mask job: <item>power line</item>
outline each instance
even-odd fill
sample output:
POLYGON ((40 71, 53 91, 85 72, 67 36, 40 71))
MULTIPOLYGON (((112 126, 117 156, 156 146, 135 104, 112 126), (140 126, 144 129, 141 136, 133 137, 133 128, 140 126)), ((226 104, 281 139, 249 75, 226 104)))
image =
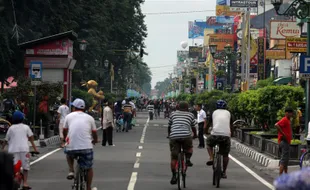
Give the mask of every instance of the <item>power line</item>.
POLYGON ((151 67, 149 67, 150 69, 155 68, 161 68, 166 67, 177 66, 175 65, 162 65, 164 66, 151 67))
POLYGON ((215 12, 215 10, 202 10, 198 11, 185 11, 169 12, 161 12, 145 13, 142 14, 146 15, 162 15, 177 14, 188 14, 193 13, 208 12, 215 12))

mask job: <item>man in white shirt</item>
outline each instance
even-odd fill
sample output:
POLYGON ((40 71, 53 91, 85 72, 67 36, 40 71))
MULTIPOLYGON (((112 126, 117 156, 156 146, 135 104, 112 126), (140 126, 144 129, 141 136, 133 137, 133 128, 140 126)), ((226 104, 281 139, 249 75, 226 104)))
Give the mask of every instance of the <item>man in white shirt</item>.
POLYGON ((113 135, 114 119, 114 115, 112 110, 113 106, 113 103, 109 101, 107 106, 105 106, 103 113, 103 123, 102 121, 103 127, 103 133, 102 146, 106 146, 106 142, 108 142, 109 146, 114 146, 113 141, 113 135))
POLYGON ((199 139, 199 143, 198 148, 205 148, 204 131, 205 128, 206 130, 206 122, 207 124, 206 119, 207 119, 205 111, 202 108, 202 104, 198 104, 196 107, 197 113, 198 132, 200 133, 198 135, 199 139))
POLYGON ((24 119, 24 115, 23 113, 19 111, 15 111, 13 114, 12 118, 13 122, 13 125, 9 128, 5 138, 6 142, 3 145, 2 149, 4 149, 7 143, 8 145, 8 152, 14 155, 14 164, 16 164, 19 160, 22 162, 23 174, 23 189, 31 189, 31 188, 28 184, 28 172, 30 169, 30 162, 29 157, 30 159, 28 140, 30 141, 35 152, 38 152, 34 142, 33 134, 29 126, 22 123, 24 119))
POLYGON ((219 144, 219 153, 224 156, 223 157, 223 169, 222 178, 227 178, 226 172, 229 160, 229 155, 231 144, 231 130, 233 121, 230 113, 227 109, 227 103, 223 100, 218 100, 216 103, 216 108, 217 108, 213 113, 211 118, 210 119, 213 126, 211 133, 211 136, 208 137, 207 142, 207 147, 210 158, 210 159, 207 163, 208 166, 212 166, 214 157, 213 152, 213 147, 219 144))
POLYGON ((61 100, 61 104, 63 104, 58 108, 57 113, 58 113, 58 117, 57 121, 59 125, 59 133, 61 141, 61 146, 63 149, 64 145, 63 129, 65 117, 70 113, 69 108, 66 104, 66 99, 62 98, 61 100))
POLYGON ((91 186, 93 177, 93 168, 92 170, 93 162, 93 144, 97 143, 98 138, 97 133, 96 126, 94 118, 84 112, 85 108, 85 104, 84 100, 80 99, 75 99, 72 104, 73 108, 73 112, 67 115, 64 122, 64 136, 66 140, 66 144, 65 152, 67 156, 67 160, 69 167, 69 173, 67 177, 70 180, 74 178, 74 159, 79 157, 78 163, 80 167, 88 171, 87 178, 87 190, 91 190, 91 186))

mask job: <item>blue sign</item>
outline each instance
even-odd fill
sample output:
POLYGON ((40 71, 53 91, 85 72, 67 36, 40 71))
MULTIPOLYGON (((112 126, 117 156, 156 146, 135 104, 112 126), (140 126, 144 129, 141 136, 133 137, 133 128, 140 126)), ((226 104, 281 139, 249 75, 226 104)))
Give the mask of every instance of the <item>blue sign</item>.
POLYGON ((223 90, 224 89, 225 81, 227 79, 223 78, 217 78, 216 81, 216 89, 219 90, 223 90))
POLYGON ((218 0, 216 1, 217 5, 230 5, 230 0, 218 0))
POLYGON ((35 62, 30 62, 30 75, 31 79, 42 79, 42 62, 37 62, 33 61, 35 62))
POLYGON ((310 56, 307 56, 304 55, 300 56, 300 64, 299 73, 301 77, 310 78, 310 56))
POLYGON ((188 26, 188 38, 191 39, 204 39, 204 29, 212 29, 216 30, 219 29, 223 29, 226 27, 222 24, 220 24, 216 23, 216 19, 214 16, 214 23, 207 23, 207 21, 189 21, 188 26))
POLYGON ((218 23, 225 24, 234 24, 234 17, 232 16, 217 16, 216 19, 217 24, 218 23))

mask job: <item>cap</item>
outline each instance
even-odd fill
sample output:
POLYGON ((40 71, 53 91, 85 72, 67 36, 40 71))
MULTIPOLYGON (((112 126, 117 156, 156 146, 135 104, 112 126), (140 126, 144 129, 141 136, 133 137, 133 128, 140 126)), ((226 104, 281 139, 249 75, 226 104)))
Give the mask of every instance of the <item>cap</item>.
POLYGON ((78 98, 74 100, 72 104, 73 107, 80 109, 85 109, 85 104, 84 100, 78 98))

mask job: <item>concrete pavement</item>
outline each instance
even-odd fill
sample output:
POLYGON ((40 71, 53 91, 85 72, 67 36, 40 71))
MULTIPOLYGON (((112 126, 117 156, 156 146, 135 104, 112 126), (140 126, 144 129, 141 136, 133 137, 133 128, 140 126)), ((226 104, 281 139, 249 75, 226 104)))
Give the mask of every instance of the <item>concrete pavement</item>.
MULTIPOLYGON (((150 121, 147 125, 147 113, 138 112, 137 126, 127 133, 114 133, 114 141, 115 147, 103 147, 99 144, 95 146, 95 154, 94 171, 95 173, 93 185, 100 190, 156 190, 160 189, 169 190, 177 189, 177 186, 171 186, 169 182, 171 175, 169 164, 170 156, 167 134, 167 120, 161 119, 150 121)), ((33 164, 29 176, 29 182, 34 190, 40 190, 71 189, 71 185, 73 181, 66 180, 67 170, 67 166, 63 150, 60 150, 33 164)), ((271 180, 266 181, 260 177, 256 170, 250 169, 245 165, 241 166, 235 162, 231 160, 228 170, 228 179, 221 180, 221 189, 231 189, 246 190, 250 188, 253 190, 258 190, 271 189, 266 186, 271 180), (245 168, 250 170, 246 172, 245 168)), ((193 158, 194 167, 188 169, 187 180, 187 189, 191 190, 210 189, 215 189, 212 185, 212 170, 205 165, 205 162, 208 157, 206 149, 197 149, 198 140, 194 141, 195 146, 193 158)))

